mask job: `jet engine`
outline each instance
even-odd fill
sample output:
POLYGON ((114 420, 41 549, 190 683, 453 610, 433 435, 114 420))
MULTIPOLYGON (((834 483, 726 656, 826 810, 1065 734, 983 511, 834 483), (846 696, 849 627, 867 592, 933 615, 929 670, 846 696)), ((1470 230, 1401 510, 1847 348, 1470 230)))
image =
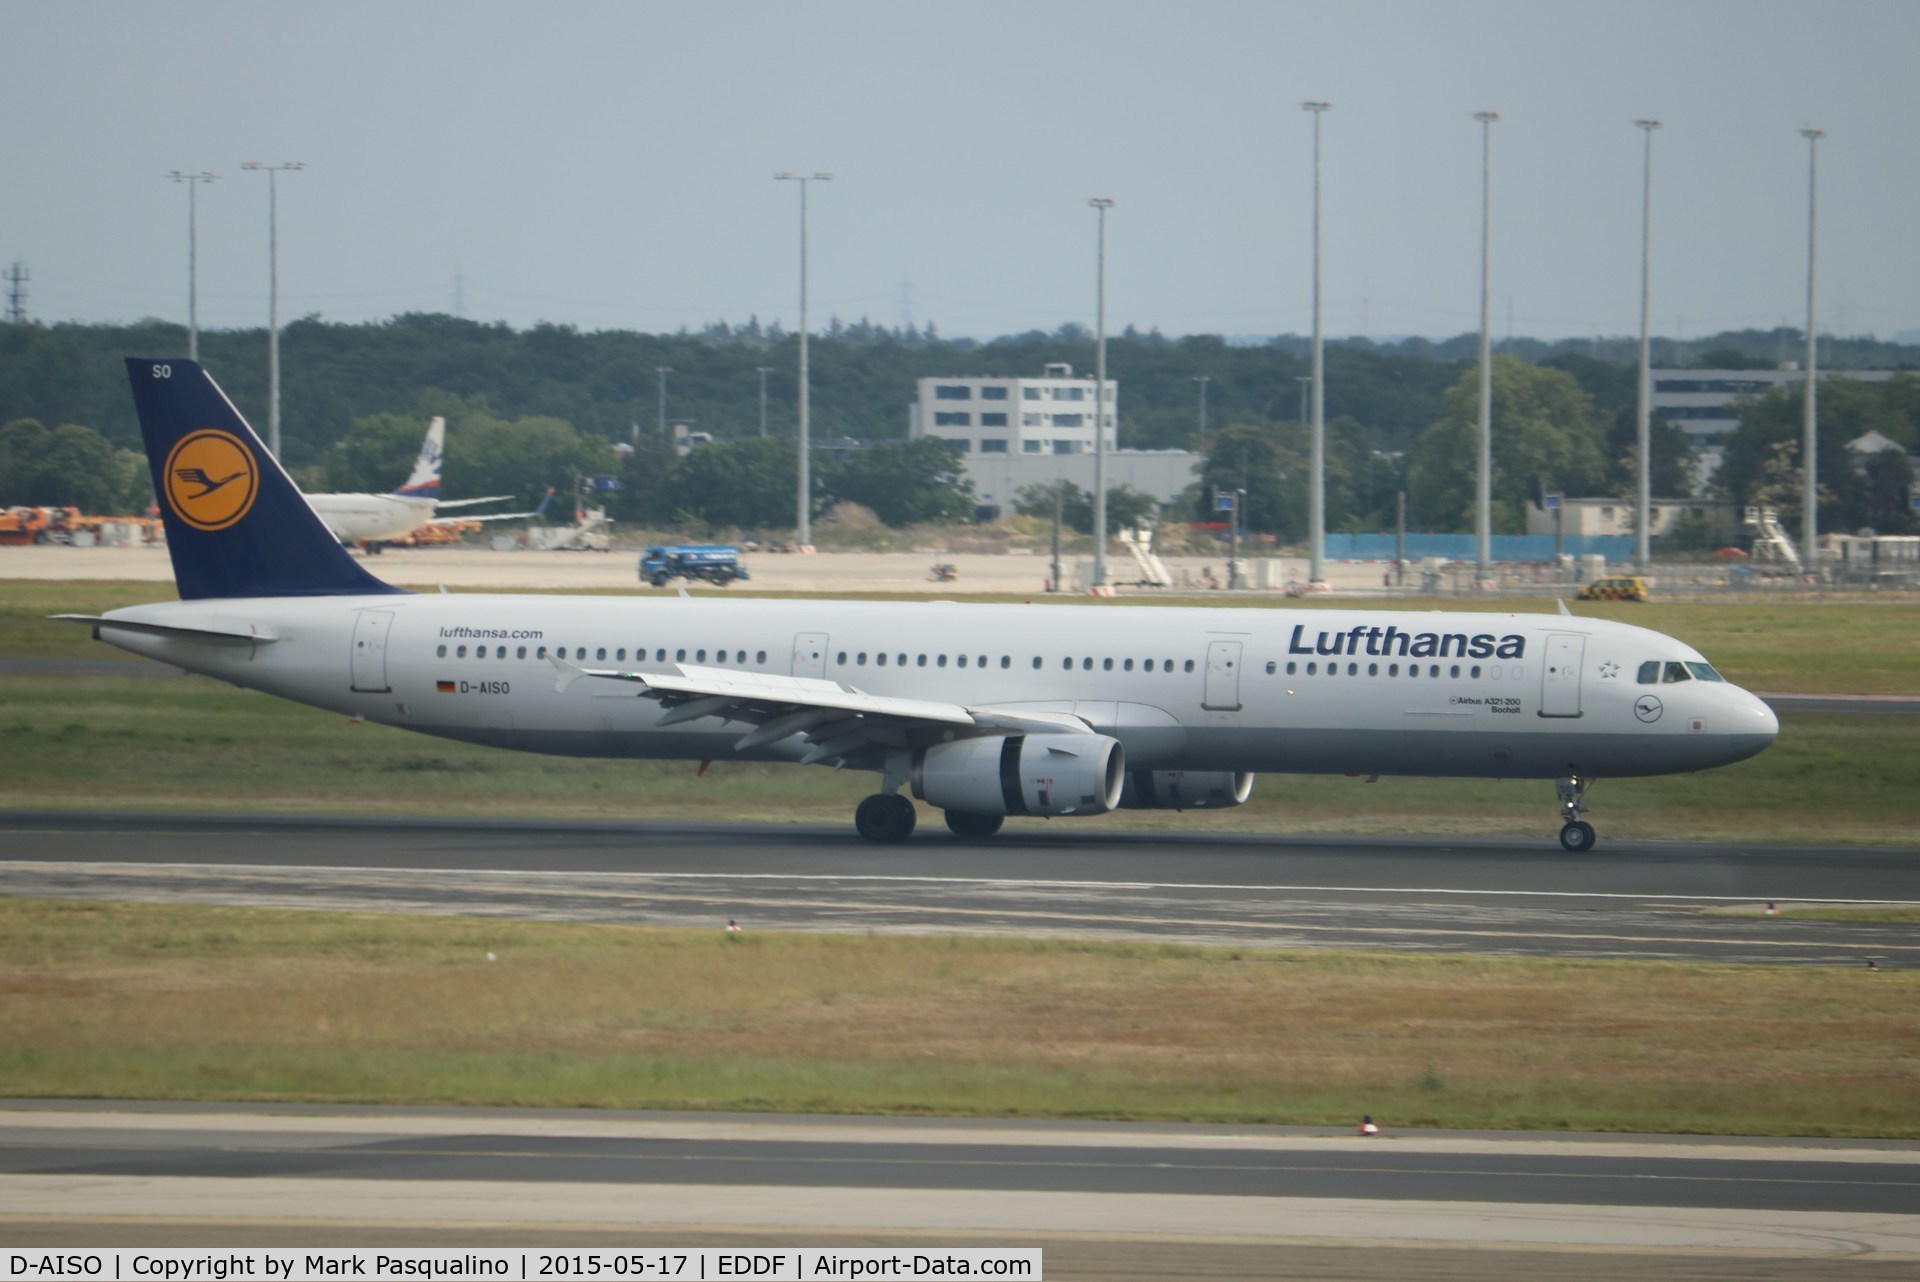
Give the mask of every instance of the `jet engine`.
POLYGON ((1119 806, 1125 774, 1124 749, 1117 740, 1101 735, 1066 733, 973 738, 938 744, 916 754, 911 787, 916 798, 947 810, 987 815, 1065 816, 1107 813, 1119 806))
POLYGON ((1133 770, 1128 772, 1119 804, 1121 808, 1172 810, 1228 808, 1245 803, 1253 790, 1254 774, 1244 772, 1204 772, 1133 770))

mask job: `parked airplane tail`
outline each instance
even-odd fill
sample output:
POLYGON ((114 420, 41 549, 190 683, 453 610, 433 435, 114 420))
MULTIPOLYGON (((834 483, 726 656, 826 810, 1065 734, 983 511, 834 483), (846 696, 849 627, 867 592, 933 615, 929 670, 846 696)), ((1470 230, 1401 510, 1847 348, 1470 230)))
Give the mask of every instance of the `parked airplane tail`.
POLYGON ((402 591, 373 577, 351 558, 220 388, 198 363, 181 359, 128 358, 126 363, 180 596, 184 599, 394 593, 402 591))
POLYGON ((439 498, 441 469, 444 446, 445 418, 437 416, 432 418, 414 468, 408 480, 394 492, 401 497, 435 500, 439 498))

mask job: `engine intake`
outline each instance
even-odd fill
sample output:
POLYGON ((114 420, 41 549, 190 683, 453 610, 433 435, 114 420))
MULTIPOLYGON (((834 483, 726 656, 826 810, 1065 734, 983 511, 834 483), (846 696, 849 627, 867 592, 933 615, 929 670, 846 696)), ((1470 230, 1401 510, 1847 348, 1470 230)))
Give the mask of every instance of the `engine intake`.
POLYGON ((1171 810, 1226 808, 1241 805, 1249 799, 1255 775, 1244 772, 1200 772, 1135 770, 1128 772, 1120 801, 1120 808, 1171 810))
POLYGON ((945 809, 993 815, 1065 816, 1107 813, 1119 806, 1125 778, 1124 749, 1116 739, 1098 735, 1048 734, 977 738, 939 744, 921 751, 915 758, 912 786, 915 797, 945 809))

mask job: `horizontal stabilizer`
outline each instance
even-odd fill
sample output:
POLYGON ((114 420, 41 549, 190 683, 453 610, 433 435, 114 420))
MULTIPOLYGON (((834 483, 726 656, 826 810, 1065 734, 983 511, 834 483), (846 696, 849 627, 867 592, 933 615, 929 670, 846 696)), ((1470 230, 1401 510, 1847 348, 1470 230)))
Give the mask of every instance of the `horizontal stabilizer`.
POLYGON ((59 620, 87 622, 95 625, 96 632, 101 628, 121 629, 147 635, 181 637, 225 645, 266 644, 279 640, 279 635, 259 625, 203 626, 192 627, 89 615, 64 614, 49 617, 59 620))

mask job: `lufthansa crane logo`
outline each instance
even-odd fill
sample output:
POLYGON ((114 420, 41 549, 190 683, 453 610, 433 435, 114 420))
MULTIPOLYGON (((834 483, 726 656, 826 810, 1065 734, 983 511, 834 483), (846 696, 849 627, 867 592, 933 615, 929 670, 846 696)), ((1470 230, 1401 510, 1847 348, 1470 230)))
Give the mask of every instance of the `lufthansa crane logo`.
POLYGON ((188 434, 174 446, 167 459, 164 471, 165 496, 176 516, 193 528, 210 533, 226 529, 240 521, 252 507, 259 488, 257 465, 250 451, 235 435, 216 429, 202 429, 188 434))
POLYGON ((1634 713, 1641 722, 1651 723, 1659 719, 1663 711, 1662 701, 1656 696, 1648 694, 1639 697, 1634 706, 1634 713))

